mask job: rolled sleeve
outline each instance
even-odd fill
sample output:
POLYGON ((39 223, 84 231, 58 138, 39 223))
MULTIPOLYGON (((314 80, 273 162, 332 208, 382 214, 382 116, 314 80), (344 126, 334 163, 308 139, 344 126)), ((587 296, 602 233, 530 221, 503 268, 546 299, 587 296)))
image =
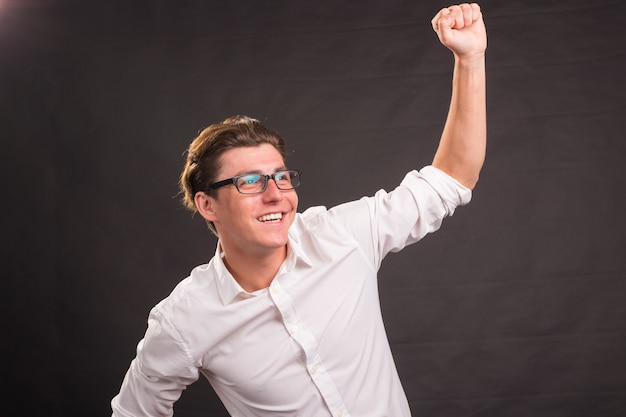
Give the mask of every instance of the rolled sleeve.
POLYGON ((446 216, 451 216, 457 207, 465 205, 471 201, 472 195, 472 191, 444 172, 433 166, 426 166, 420 170, 418 176, 408 174, 403 182, 410 182, 419 177, 429 183, 432 188, 438 193, 446 210, 446 216))

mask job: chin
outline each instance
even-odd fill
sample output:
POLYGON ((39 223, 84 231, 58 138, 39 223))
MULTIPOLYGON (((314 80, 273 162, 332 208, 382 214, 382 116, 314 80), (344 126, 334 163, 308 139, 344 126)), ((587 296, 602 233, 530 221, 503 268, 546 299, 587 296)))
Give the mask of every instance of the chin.
POLYGON ((288 244, 288 236, 285 232, 284 236, 277 236, 272 238, 265 241, 265 246, 272 249, 279 249, 288 244))

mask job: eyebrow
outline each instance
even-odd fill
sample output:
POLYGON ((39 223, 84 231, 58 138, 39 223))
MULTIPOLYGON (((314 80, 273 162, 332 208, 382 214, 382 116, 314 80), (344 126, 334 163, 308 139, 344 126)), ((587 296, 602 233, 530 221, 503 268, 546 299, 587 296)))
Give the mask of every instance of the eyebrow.
MULTIPOLYGON (((267 175, 260 170, 244 170, 246 171, 241 171, 236 174, 235 176, 241 176, 250 174, 254 174, 267 175)), ((272 173, 272 174, 279 171, 283 171, 289 169, 284 165, 277 168, 276 167, 272 173)))

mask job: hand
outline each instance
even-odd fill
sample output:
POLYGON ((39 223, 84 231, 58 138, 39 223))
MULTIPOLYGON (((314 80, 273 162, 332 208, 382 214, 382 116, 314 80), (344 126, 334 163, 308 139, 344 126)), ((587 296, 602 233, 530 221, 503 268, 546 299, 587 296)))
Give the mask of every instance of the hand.
POLYGON ((467 57, 470 58, 477 55, 482 56, 487 46, 487 40, 486 31, 479 5, 475 3, 469 4, 465 3, 452 6, 440 10, 431 22, 434 30, 437 34, 442 44, 452 51, 458 57, 463 58, 467 57))

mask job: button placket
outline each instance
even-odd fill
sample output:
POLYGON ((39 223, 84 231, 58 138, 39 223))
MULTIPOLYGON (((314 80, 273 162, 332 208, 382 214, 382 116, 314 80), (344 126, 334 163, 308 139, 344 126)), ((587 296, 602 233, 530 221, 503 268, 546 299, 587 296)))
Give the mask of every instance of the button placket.
POLYGON ((276 278, 270 286, 270 294, 273 301, 280 312, 285 326, 289 334, 298 344, 304 352, 308 372, 328 406, 330 410, 336 410, 332 413, 338 417, 350 417, 347 411, 340 394, 332 378, 324 366, 318 353, 318 346, 316 338, 311 331, 305 327, 298 317, 294 303, 291 297, 280 285, 276 278))

